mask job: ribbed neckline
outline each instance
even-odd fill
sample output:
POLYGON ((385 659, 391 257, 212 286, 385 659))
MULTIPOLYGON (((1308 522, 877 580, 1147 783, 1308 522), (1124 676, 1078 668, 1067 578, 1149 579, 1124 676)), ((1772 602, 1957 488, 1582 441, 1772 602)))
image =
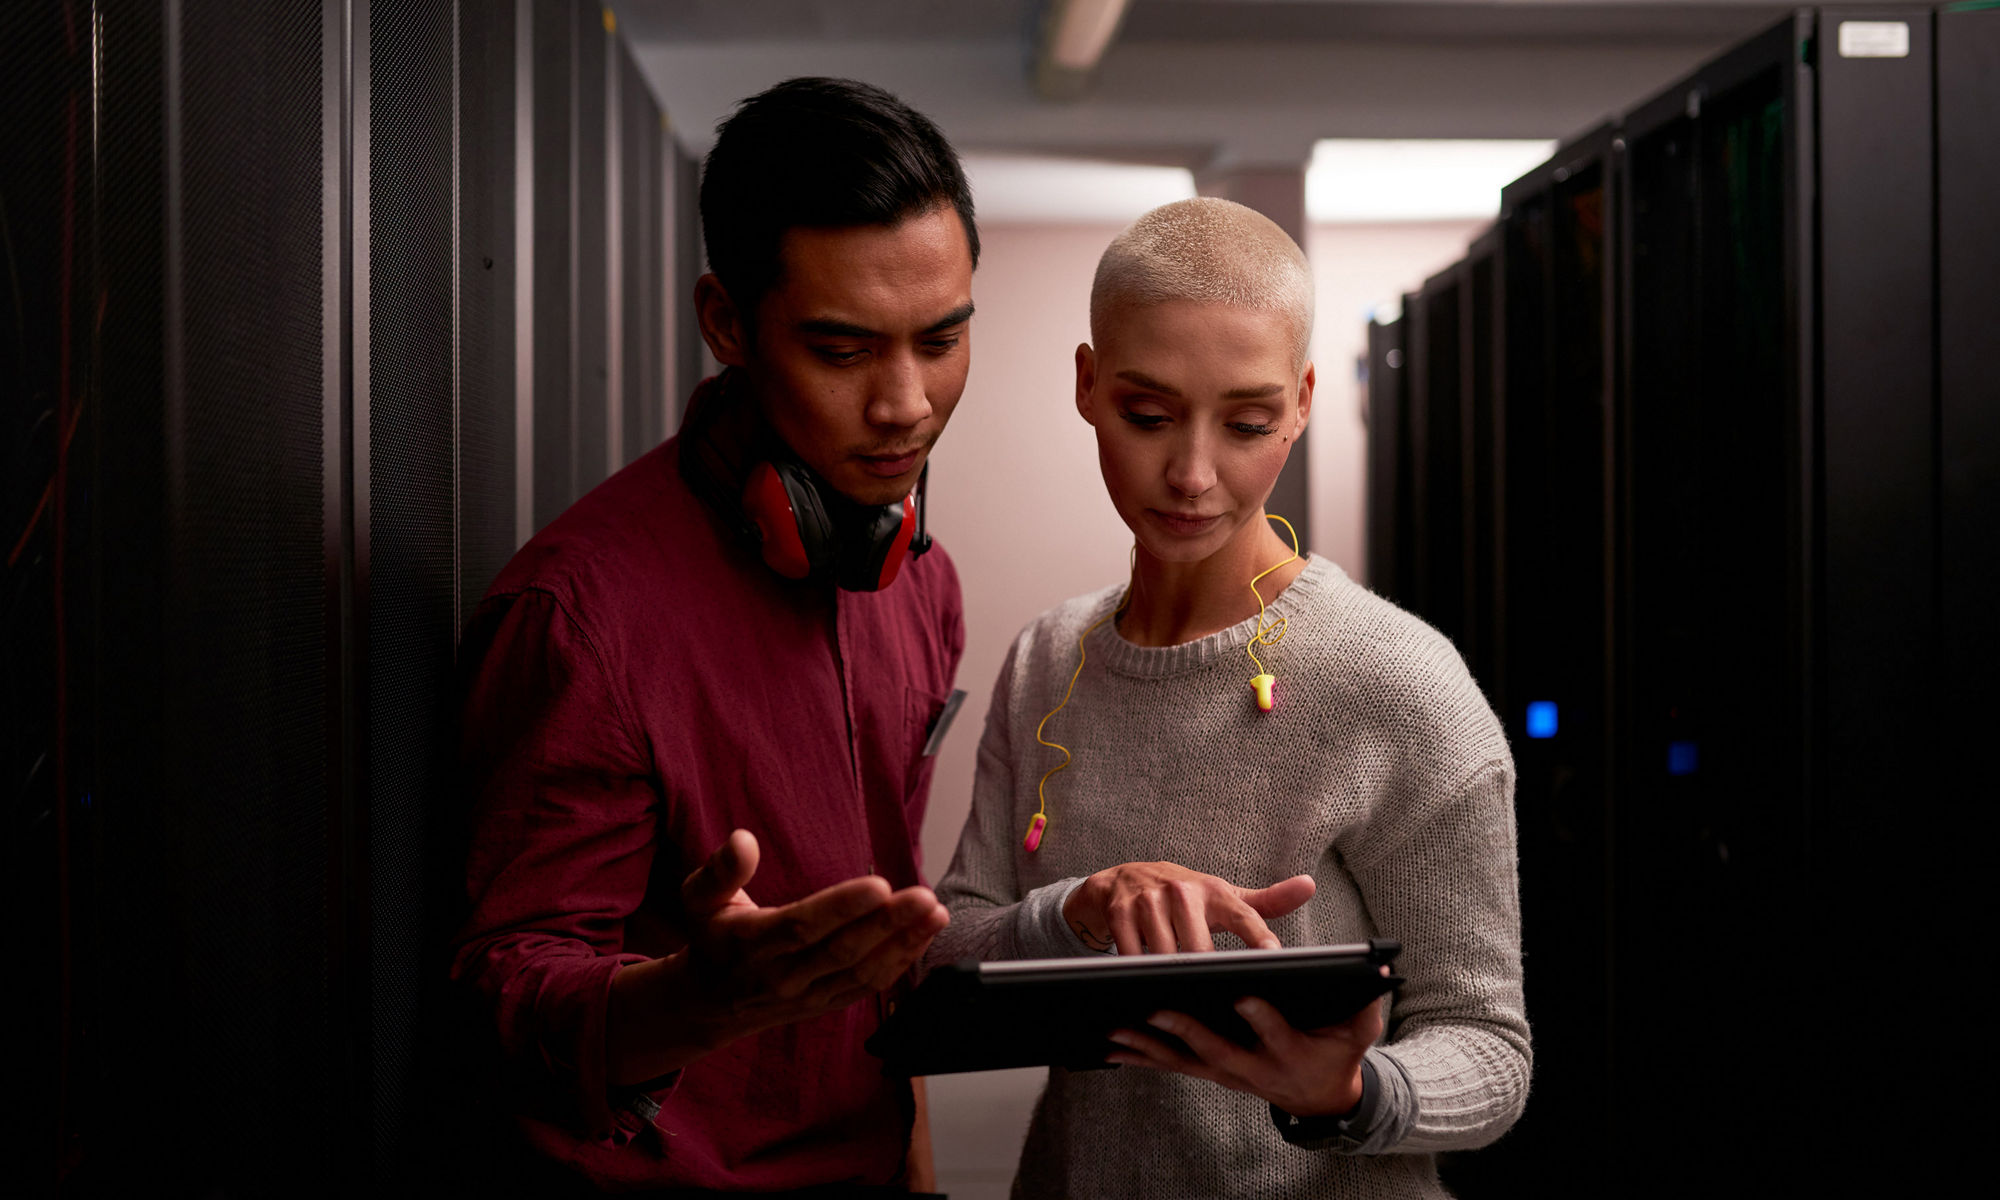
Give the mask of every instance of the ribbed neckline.
MULTIPOLYGON (((1163 678, 1205 669, 1229 651, 1241 655, 1259 620, 1254 615, 1236 625, 1195 640, 1168 647, 1143 647, 1125 639, 1112 622, 1106 622, 1085 642, 1091 656, 1115 673, 1140 678, 1163 678)), ((1269 621, 1311 606, 1315 599, 1343 577, 1338 567, 1323 555, 1312 555, 1299 575, 1266 606, 1265 620, 1269 621)), ((1113 593, 1110 603, 1115 604, 1120 591, 1113 593)))

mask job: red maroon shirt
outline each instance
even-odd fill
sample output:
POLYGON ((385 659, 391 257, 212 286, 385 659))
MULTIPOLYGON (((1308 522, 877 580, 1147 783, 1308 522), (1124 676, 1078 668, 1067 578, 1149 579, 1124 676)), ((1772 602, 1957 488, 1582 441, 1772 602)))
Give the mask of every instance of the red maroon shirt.
POLYGON ((519 1123, 532 1144, 599 1186, 771 1190, 840 1182, 891 1183, 905 1168, 912 1104, 908 1083, 887 1078, 862 1045, 882 1018, 878 1001, 744 1038, 702 1058, 639 1099, 606 1086, 605 1015, 611 980, 622 966, 675 949, 680 882, 738 826, 758 836, 762 861, 747 890, 760 905, 779 905, 872 870, 899 887, 920 881, 918 842, 933 762, 921 749, 951 686, 964 644, 959 581, 941 548, 910 562, 887 590, 864 594, 782 579, 691 493, 679 470, 676 437, 604 482, 533 538, 501 573, 471 622, 463 650, 471 669, 461 750, 474 802, 467 884, 472 913, 457 945, 453 977, 474 990, 491 1014, 519 1123))

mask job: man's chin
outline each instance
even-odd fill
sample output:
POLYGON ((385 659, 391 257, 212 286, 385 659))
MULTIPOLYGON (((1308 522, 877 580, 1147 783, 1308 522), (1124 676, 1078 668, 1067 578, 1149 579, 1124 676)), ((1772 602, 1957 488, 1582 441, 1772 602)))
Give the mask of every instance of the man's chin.
POLYGON ((913 491, 921 472, 921 465, 900 476, 885 479, 843 463, 843 470, 824 476, 834 489, 853 502, 866 506, 884 506, 902 501, 913 491))

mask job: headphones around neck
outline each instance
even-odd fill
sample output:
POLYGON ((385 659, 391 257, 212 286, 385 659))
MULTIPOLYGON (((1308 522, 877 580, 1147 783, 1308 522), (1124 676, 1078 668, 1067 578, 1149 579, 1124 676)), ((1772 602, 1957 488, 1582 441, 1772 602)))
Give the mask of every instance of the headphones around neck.
POLYGON ((825 578, 848 591, 878 591, 892 584, 907 559, 924 554, 932 545, 926 522, 928 462, 910 496, 883 506, 861 505, 840 494, 745 414, 731 420, 726 372, 699 390, 681 435, 680 465, 692 489, 753 545, 770 568, 787 579, 825 578))
POLYGON ((926 522, 928 462, 923 469, 916 489, 902 500, 885 506, 860 505, 837 493, 805 465, 794 460, 759 461, 749 469, 739 501, 744 517, 755 530, 762 558, 778 575, 797 580, 829 575, 840 588, 854 592, 886 589, 896 578, 906 558, 922 555, 931 545, 926 522))

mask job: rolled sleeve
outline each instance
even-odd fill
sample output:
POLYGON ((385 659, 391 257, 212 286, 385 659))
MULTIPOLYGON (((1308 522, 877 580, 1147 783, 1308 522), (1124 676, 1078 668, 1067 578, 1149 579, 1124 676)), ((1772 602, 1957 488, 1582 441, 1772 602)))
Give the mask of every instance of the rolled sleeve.
POLYGON ((659 794, 608 672, 585 632, 551 593, 531 590, 482 612, 466 650, 477 657, 466 691, 460 754, 471 803, 466 885, 470 914, 456 944, 452 978, 481 999, 511 1078, 564 1110, 550 1114, 589 1139, 612 1139, 618 1133, 606 1063, 606 1014, 612 980, 623 965, 646 959, 623 951, 625 922, 644 897, 654 853, 659 794))

